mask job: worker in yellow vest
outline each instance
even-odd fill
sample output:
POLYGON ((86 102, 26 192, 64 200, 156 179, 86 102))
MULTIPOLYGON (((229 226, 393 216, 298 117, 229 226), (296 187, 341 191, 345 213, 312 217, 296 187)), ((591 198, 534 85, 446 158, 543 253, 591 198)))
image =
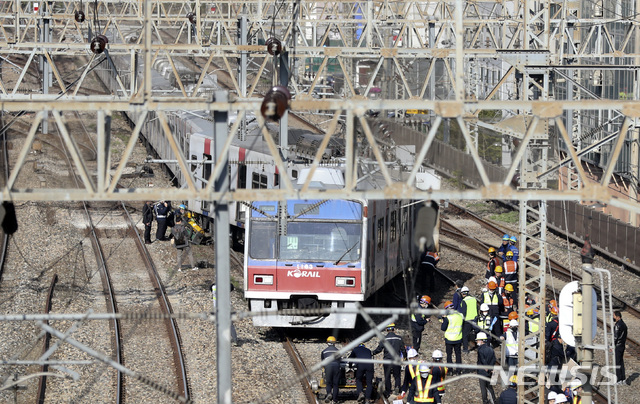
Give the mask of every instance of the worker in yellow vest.
POLYGON ((462 332, 463 332, 462 347, 464 353, 469 353, 469 349, 468 345, 471 333, 476 326, 476 320, 478 313, 478 302, 476 298, 469 295, 469 289, 465 285, 461 290, 463 298, 461 305, 461 312, 464 318, 464 320, 462 332))
POLYGON ((442 403, 436 389, 431 387, 432 383, 432 376, 429 367, 425 364, 420 364, 418 372, 412 382, 407 397, 407 403, 442 403))
MULTIPOLYGON (((446 348, 447 359, 447 363, 452 363, 452 355, 455 350, 456 363, 461 365, 462 361, 461 355, 462 335, 462 329, 464 321, 463 315, 459 312, 453 310, 453 303, 450 301, 446 301, 444 308, 452 311, 451 314, 446 315, 441 318, 442 323, 441 330, 445 332, 444 336, 446 348)), ((453 369, 452 374, 457 373, 457 369, 453 369)))

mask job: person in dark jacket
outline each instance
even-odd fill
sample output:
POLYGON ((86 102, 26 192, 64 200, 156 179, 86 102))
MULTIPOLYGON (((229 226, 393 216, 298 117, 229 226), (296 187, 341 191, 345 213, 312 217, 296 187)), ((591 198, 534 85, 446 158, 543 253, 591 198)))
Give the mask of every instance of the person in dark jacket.
POLYGON ((435 275, 436 267, 440 259, 438 252, 432 252, 426 251, 421 254, 420 260, 420 270, 424 277, 426 281, 426 286, 428 291, 433 291, 435 286, 435 275))
MULTIPOLYGON (((401 366, 394 364, 385 364, 383 366, 385 382, 385 389, 384 393, 386 397, 389 397, 391 393, 391 375, 393 375, 395 382, 395 388, 397 393, 400 393, 401 383, 401 366)), ((386 329, 388 332, 385 338, 386 342, 392 347, 393 351, 399 358, 403 345, 402 338, 395 333, 395 323, 390 323, 386 329)), ((392 360, 396 358, 394 356, 384 345, 382 340, 376 349, 372 353, 372 355, 376 355, 384 350, 384 354, 383 359, 388 360, 392 360)))
MULTIPOLYGON (((333 360, 324 367, 325 373, 326 394, 325 399, 325 403, 337 403, 337 397, 339 392, 340 362, 341 358, 338 354, 333 360)), ((336 354, 339 350, 335 345, 336 341, 336 337, 330 336, 327 339, 328 346, 321 352, 321 360, 324 360, 336 354)))
POLYGON ((518 404, 518 397, 516 389, 517 389, 517 377, 518 376, 514 375, 510 377, 510 386, 502 392, 498 400, 498 404, 518 404))
POLYGON ((169 210, 168 203, 165 201, 161 201, 155 204, 154 208, 157 224, 156 239, 160 241, 166 241, 169 239, 166 237, 167 223, 167 217, 169 210))
POLYGON ((615 321, 614 331, 615 358, 617 383, 621 384, 625 383, 626 376, 625 375, 624 359, 623 358, 625 349, 628 330, 626 325, 622 319, 621 312, 619 311, 615 311, 613 317, 615 321))
MULTIPOLYGON (((496 363, 496 359, 494 351, 487 343, 487 335, 483 332, 479 332, 476 337, 476 343, 478 347, 478 351, 477 364, 481 366, 486 366, 493 367, 496 363)), ((483 404, 491 404, 495 403, 496 397, 492 386, 489 380, 479 379, 479 381, 482 399, 483 404), (491 402, 488 398, 489 394, 491 397, 491 402)), ((478 374, 486 378, 491 379, 492 375, 492 370, 478 369, 478 374)))
POLYGON ((461 309, 461 305, 463 298, 461 292, 461 290, 464 285, 463 281, 459 280, 456 280, 455 282, 457 290, 454 293, 452 301, 454 309, 460 311, 461 309))
MULTIPOLYGON (((355 373, 356 383, 356 392, 358 396, 358 402, 366 401, 367 403, 372 397, 373 387, 374 367, 373 363, 356 363, 357 368, 355 373), (366 390, 363 394, 363 378, 366 385, 366 390)), ((361 344, 354 348, 349 358, 365 359, 372 360, 372 352, 363 344, 361 344)))
POLYGON ((152 224, 154 219, 154 215, 153 206, 151 201, 146 201, 142 209, 143 223, 145 227, 144 232, 144 238, 145 244, 151 244, 152 242, 150 237, 151 233, 152 224))
POLYGON ((189 259, 192 270, 196 270, 200 269, 196 265, 192 250, 191 250, 189 238, 182 218, 180 215, 175 218, 175 224, 171 232, 173 237, 171 241, 176 249, 177 253, 177 271, 182 272, 182 263, 184 254, 186 253, 189 259))
MULTIPOLYGON (((411 317, 412 337, 413 347, 416 351, 420 350, 422 335, 425 326, 430 320, 428 315, 417 314, 413 313, 411 317)), ((420 308, 428 308, 431 302, 431 298, 427 295, 423 295, 419 300, 419 304, 420 308)))

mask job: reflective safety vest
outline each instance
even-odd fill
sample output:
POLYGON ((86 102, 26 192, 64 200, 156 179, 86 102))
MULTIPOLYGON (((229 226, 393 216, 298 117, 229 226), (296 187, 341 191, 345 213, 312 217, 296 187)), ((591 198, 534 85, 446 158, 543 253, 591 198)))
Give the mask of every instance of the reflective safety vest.
POLYGON ((422 403, 425 402, 433 402, 435 401, 434 397, 430 397, 429 393, 431 393, 429 389, 432 381, 432 376, 430 373, 423 387, 421 376, 419 373, 416 376, 417 391, 414 397, 414 402, 422 403))
POLYGON ((530 319, 532 320, 528 322, 529 328, 529 332, 531 332, 533 333, 538 331, 539 329, 539 321, 535 319, 530 319))
POLYGON ((491 273, 493 274, 495 267, 496 266, 501 266, 501 262, 500 258, 496 257, 492 257, 487 263, 487 270, 491 273))
POLYGON ((408 367, 411 378, 412 379, 416 377, 417 372, 419 365, 413 365, 409 364, 408 367))
POLYGON ((452 342, 456 342, 462 340, 462 326, 464 321, 461 313, 457 312, 447 316, 448 320, 448 326, 446 331, 444 335, 445 339, 452 342))
POLYGON ((511 312, 513 307, 514 302, 513 298, 507 296, 503 294, 502 296, 504 308, 507 313, 511 312))
POLYGON ((488 305, 494 305, 494 306, 499 304, 498 295, 498 293, 494 292, 493 296, 491 297, 489 293, 490 292, 484 292, 483 295, 483 303, 485 303, 488 305))
MULTIPOLYGON (((438 368, 440 369, 441 379, 439 380, 433 380, 437 383, 444 381, 448 371, 448 368, 443 366, 439 366, 438 368)), ((443 392, 445 391, 445 386, 444 384, 437 387, 437 389, 438 391, 443 392)))
POLYGON ((508 260, 510 261, 505 261, 503 265, 503 269, 505 274, 505 276, 511 275, 515 275, 517 272, 517 262, 512 260, 508 260))
POLYGON ((478 326, 482 329, 487 331, 491 331, 493 323, 492 318, 490 315, 484 316, 480 315, 478 318, 478 326))
POLYGON ((572 403, 575 404, 581 404, 582 402, 580 397, 576 396, 572 398, 574 399, 573 400, 572 403))
POLYGON ((464 320, 468 321, 469 320, 475 320, 478 314, 477 307, 477 299, 472 296, 468 296, 463 299, 466 305, 466 315, 464 319, 464 320))
POLYGON ((421 262, 431 264, 434 262, 436 263, 438 262, 440 258, 437 252, 426 252, 424 256, 422 256, 426 259, 428 257, 432 258, 431 259, 431 261, 426 260, 421 262))
POLYGON ((507 355, 510 356, 517 356, 518 354, 518 338, 517 333, 515 333, 510 329, 506 331, 506 336, 505 340, 507 349, 507 355))
POLYGON ((496 283, 498 288, 504 288, 506 283, 505 278, 506 277, 502 276, 498 277, 496 274, 496 283))

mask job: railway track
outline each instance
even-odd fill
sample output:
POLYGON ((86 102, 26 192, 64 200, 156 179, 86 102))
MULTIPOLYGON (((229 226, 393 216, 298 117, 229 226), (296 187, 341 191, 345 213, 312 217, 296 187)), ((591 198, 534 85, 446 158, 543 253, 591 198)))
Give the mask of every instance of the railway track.
MULTIPOLYGON (((46 390, 46 381, 47 377, 48 365, 47 364, 43 364, 40 371, 41 375, 39 379, 37 395, 37 403, 42 404, 45 402, 46 390)), ((54 289, 57 282, 58 278, 57 274, 54 274, 48 291, 43 312, 43 314, 49 314, 52 306, 52 302, 54 289)), ((44 355, 49 349, 51 337, 51 334, 47 332, 43 339, 43 344, 42 355, 44 355)), ((48 320, 43 323, 48 324, 48 320)))
MULTIPOLYGON (((461 243, 473 248, 484 255, 467 250, 449 242, 441 240, 441 245, 454 250, 459 253, 483 262, 487 261, 486 250, 493 245, 468 234, 456 226, 446 220, 442 220, 441 235, 457 240, 461 243)), ((552 259, 548 259, 549 266, 551 270, 551 276, 558 279, 554 284, 561 284, 562 281, 567 282, 574 280, 581 280, 581 277, 568 269, 563 265, 552 259)), ((454 205, 455 209, 461 214, 468 218, 493 234, 499 236, 509 232, 485 220, 461 207, 454 205)), ((617 306, 625 310, 632 316, 634 321, 640 321, 640 312, 630 304, 624 300, 613 296, 612 298, 617 302, 617 306)), ((629 348, 628 353, 633 353, 636 360, 640 360, 640 343, 632 337, 628 337, 629 348)), ((595 403, 608 403, 609 401, 606 395, 595 387, 593 390, 593 399, 595 403)), ((598 318, 598 323, 601 328, 603 327, 603 319, 598 318)), ((553 294, 555 291, 549 284, 547 287, 553 294)), ((535 255, 532 260, 538 259, 535 255)), ((599 288, 596 292, 600 295, 599 288)), ((627 316, 624 321, 629 321, 627 316)))

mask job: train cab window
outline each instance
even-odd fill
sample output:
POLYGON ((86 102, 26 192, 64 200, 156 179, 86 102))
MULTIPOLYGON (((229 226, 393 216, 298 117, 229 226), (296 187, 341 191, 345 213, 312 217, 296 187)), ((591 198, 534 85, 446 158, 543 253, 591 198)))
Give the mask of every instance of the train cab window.
POLYGON ((390 217, 390 237, 391 241, 395 241, 397 237, 397 213, 396 211, 392 211, 390 217))
POLYGON ((381 251, 383 247, 384 235, 384 221, 385 223, 384 217, 379 219, 378 218, 377 227, 377 250, 381 251))
POLYGON ((237 188, 240 189, 246 189, 247 179, 247 168, 246 164, 242 163, 241 162, 238 166, 237 184, 237 188))
POLYGON ((277 232, 277 223, 274 221, 265 222, 261 221, 254 221, 252 224, 251 233, 249 243, 249 255, 255 259, 275 259, 275 251, 277 232))
POLYGON ((267 176, 263 174, 255 173, 255 171, 252 175, 252 184, 251 188, 254 189, 264 189, 268 188, 268 183, 267 176))

